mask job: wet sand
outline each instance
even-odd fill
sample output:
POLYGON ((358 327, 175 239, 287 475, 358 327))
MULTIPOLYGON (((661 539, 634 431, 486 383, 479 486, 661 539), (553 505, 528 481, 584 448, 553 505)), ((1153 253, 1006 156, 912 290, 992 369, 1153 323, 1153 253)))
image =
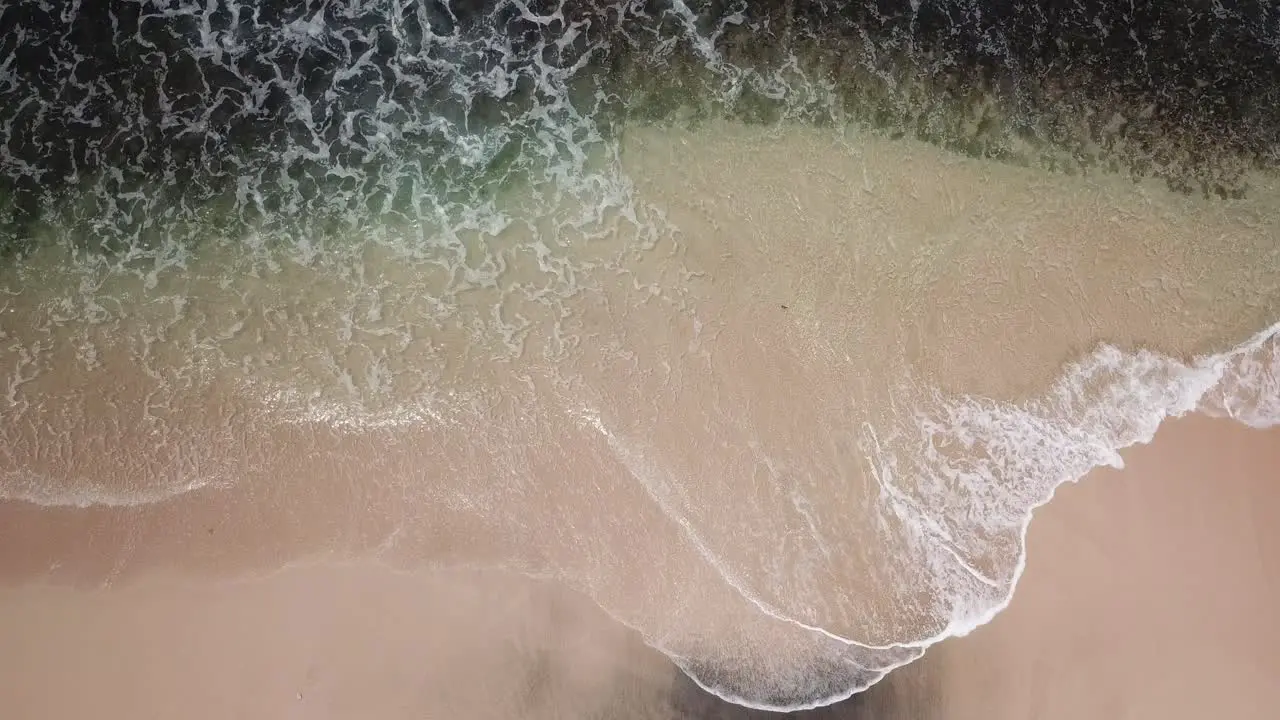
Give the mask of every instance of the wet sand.
MULTIPOLYGON (((584 598, 554 585, 491 572, 454 570, 402 573, 372 562, 320 563, 238 580, 145 574, 95 590, 10 577, 0 596, 0 692, 8 718, 418 718, 727 718, 771 716, 730 705, 699 690, 666 660, 584 598)), ((963 719, 1115 717, 1178 720, 1217 714, 1238 719, 1269 717, 1280 696, 1272 680, 1280 670, 1280 621, 1271 610, 1280 604, 1280 531, 1270 521, 1280 510, 1280 432, 1249 430, 1227 421, 1194 417, 1169 422, 1151 445, 1128 450, 1126 470, 1098 470, 1039 510, 1029 536, 1030 562, 1013 602, 992 624, 941 645, 859 697, 797 717, 963 719)), ((69 547, 92 547, 88 527, 69 547)))
MULTIPOLYGON (((1024 519, 1062 480, 1148 435, 1219 379, 1217 402, 1243 418, 1280 418, 1273 408, 1279 343, 1268 359, 1217 354, 1280 317, 1280 183, 1265 20, 1080 11, 1055 18, 913 7, 900 20, 834 13, 823 2, 677 12, 597 21, 596 6, 560 7, 558 21, 506 3, 487 18, 284 13, 249 31, 231 6, 203 18, 129 16, 112 25, 116 33, 48 31, 97 25, 86 15, 32 13, 17 20, 33 41, 14 57, 13 134, 0 149, 0 717, 742 717, 759 715, 708 696, 675 667, 727 696, 770 708, 824 702, 879 681, 884 671, 916 657, 914 644, 968 629, 1002 604, 1022 569, 1024 519), (142 102, 136 119, 104 111, 137 98, 170 97, 168 70, 205 78, 182 101, 142 102), (657 44, 606 41, 641 24, 657 44)), ((823 717, 1175 717, 1224 707, 1179 696, 1206 687, 1229 693, 1235 718, 1268 707, 1271 438, 1215 423, 1177 422, 1127 475, 1099 474, 1064 491, 1033 532, 1028 583, 1005 617, 945 645, 823 717)))
MULTIPOLYGON (((365 258, 359 282, 324 264, 285 268, 275 282, 233 272, 225 258, 173 275, 173 305, 145 300, 151 290, 108 288, 113 307, 147 307, 104 323, 64 316, 30 292, 11 302, 9 369, 17 380, 0 442, 0 472, 14 493, 0 503, 0 601, 12 717, 739 717, 744 711, 704 693, 595 603, 725 691, 764 705, 794 706, 874 681, 916 650, 854 649, 797 621, 878 645, 930 637, 949 620, 1002 599, 1021 546, 1017 543, 1026 499, 1064 473, 1060 453, 1079 453, 1076 433, 1037 435, 974 487, 935 487, 903 454, 903 484, 928 511, 957 521, 941 550, 911 533, 910 518, 872 501, 885 493, 880 437, 868 427, 896 429, 903 449, 925 436, 897 410, 928 403, 930 386, 1018 398, 1103 339, 1185 355, 1223 347, 1275 316, 1274 208, 1259 199, 1220 206, 1113 179, 1066 179, 866 138, 863 145, 800 129, 779 145, 776 134, 726 126, 717 137, 638 132, 624 149, 638 192, 680 230, 582 278, 565 326, 525 296, 531 338, 577 339, 564 360, 533 347, 477 361, 467 334, 430 334, 427 314, 404 300, 435 297, 409 267, 365 258), (390 365, 406 386, 349 399, 339 380, 390 365), (439 567, 499 566, 559 579, 593 599, 507 576, 440 572, 439 567), (441 402, 420 402, 421 367, 457 378, 441 402), (281 407, 283 391, 345 402, 281 407), (347 337, 342 323, 359 316, 370 344, 347 337)), ((1008 717, 1025 717, 1025 689, 1078 680, 1085 667, 1047 649, 1041 618, 1075 618, 1067 600, 1089 593, 1121 619, 1132 605, 1113 598, 1124 564, 1105 564, 1075 543, 1032 539, 1031 569, 1023 592, 1041 612, 1005 641, 991 628, 948 643, 870 691, 821 713, 835 717, 988 717, 986 690, 1016 681, 1008 717), (1079 568, 1071 593, 1055 591, 1055 568, 1079 568)), ((1158 568, 1185 556, 1187 523, 1161 503, 1234 503, 1223 479, 1184 478, 1187 489, 1159 477, 1161 468, 1090 481, 1043 512, 1066 528, 1099 523, 1155 551, 1132 562, 1158 568)), ((468 295, 478 318, 528 273, 518 232, 509 284, 468 295)), ((979 425, 948 425, 933 441, 963 443, 977 430, 981 454, 1008 449, 979 425)), ((1096 410, 1105 423, 1147 411, 1148 395, 1096 410)), ((1217 615, 1197 611, 1216 594, 1171 611, 1216 629, 1217 615)), ((1218 439, 1156 443, 1174 453, 1217 449, 1218 439)), ((1180 574, 1131 581, 1153 596, 1180 574)))
MULTIPOLYGON (((1092 467, 1067 419, 1023 444, 1026 417, 949 418, 935 393, 979 394, 1002 402, 1034 396, 1102 341, 1180 356, 1227 348, 1280 315, 1275 179, 1246 200, 1218 203, 1111 176, 1071 177, 957 156, 920 143, 803 127, 765 128, 719 123, 696 132, 640 127, 623 139, 621 162, 641 208, 667 218, 648 247, 633 236, 649 225, 615 218, 589 241, 568 224, 541 237, 516 223, 481 245, 493 285, 439 286, 440 268, 380 251, 300 261, 284 250, 270 272, 248 248, 203 251, 184 268, 161 273, 154 288, 123 271, 79 269, 53 249, 1 279, 16 292, 6 309, 3 365, 14 395, 0 428, 0 482, 5 494, 67 509, 0 508, 10 542, 0 545, 0 563, 75 584, 120 580, 158 566, 219 574, 269 570, 304 559, 377 557, 401 569, 463 563, 516 567, 565 579, 669 649, 723 669, 737 655, 740 678, 825 662, 837 652, 783 617, 877 646, 930 638, 1002 601, 1019 559, 1023 510, 1059 478, 1092 467), (932 449, 970 443, 975 432, 988 444, 970 460, 932 449), (71 538, 87 522, 96 535, 88 558, 71 538), (944 519, 946 540, 923 528, 920 513, 944 519), (458 301, 451 314, 432 314, 443 300, 458 301), (916 413, 940 414, 922 428, 916 413)), ((871 657, 861 677, 777 687, 759 703, 789 707, 861 684, 899 658, 871 657)), ((1089 410, 1126 421, 1152 412, 1150 398, 1133 395, 1126 406, 1089 410)), ((736 677, 703 677, 731 691, 736 677)))

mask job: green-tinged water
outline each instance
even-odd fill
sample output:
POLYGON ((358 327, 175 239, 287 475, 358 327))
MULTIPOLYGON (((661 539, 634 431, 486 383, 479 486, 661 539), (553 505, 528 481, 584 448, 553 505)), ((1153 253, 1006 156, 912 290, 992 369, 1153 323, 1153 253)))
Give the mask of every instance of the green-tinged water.
POLYGON ((75 6, 5 5, 0 43, 0 233, 0 492, 7 502, 102 515, 103 528, 125 528, 76 571, 95 579, 139 567, 264 569, 315 556, 370 558, 410 567, 481 564, 560 580, 584 592, 713 692, 742 705, 782 709, 826 704, 868 687, 933 643, 985 623, 1007 603, 1023 570, 1029 513, 1056 490, 1151 436, 1164 418, 1200 409, 1257 425, 1275 424, 1280 272, 1276 22, 1263 3, 1244 11, 938 3, 356 3, 248 6, 153 0, 114 7, 107 21, 75 6), (245 541, 183 529, 227 525, 245 541))

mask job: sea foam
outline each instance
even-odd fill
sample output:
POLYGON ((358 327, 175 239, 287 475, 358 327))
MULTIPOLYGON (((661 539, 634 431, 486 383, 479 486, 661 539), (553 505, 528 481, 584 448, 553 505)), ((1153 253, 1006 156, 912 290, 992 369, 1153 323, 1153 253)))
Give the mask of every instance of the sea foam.
MULTIPOLYGON (((934 393, 928 408, 916 408, 914 442, 873 443, 882 511, 897 518, 910 530, 905 556, 945 624, 940 631, 890 646, 870 646, 856 637, 841 637, 822 628, 809 626, 816 647, 832 638, 864 651, 880 651, 887 660, 885 672, 852 677, 841 670, 839 655, 827 656, 827 666, 812 659, 803 665, 830 684, 848 683, 821 695, 809 695, 820 682, 802 672, 791 679, 797 684, 787 688, 785 676, 764 677, 753 667, 707 669, 673 652, 673 659, 703 687, 729 701, 760 709, 790 711, 827 705, 846 698, 880 681, 889 670, 917 658, 906 649, 922 650, 947 638, 966 635, 995 618, 1009 603, 1026 565, 1026 535, 1036 509, 1049 502, 1061 484, 1078 481, 1097 466, 1123 467, 1122 449, 1151 442, 1163 421, 1197 411, 1228 417, 1260 429, 1280 423, 1277 352, 1280 347, 1279 323, 1265 329, 1226 351, 1198 357, 1187 363, 1150 351, 1126 352, 1107 344, 1066 368, 1047 394, 1020 405, 976 397, 946 398, 934 393), (1011 547, 992 546, 992 537, 1011 531, 1018 541, 1011 547), (979 557, 998 572, 979 573, 967 558, 979 557)), ((780 608, 769 606, 739 580, 729 581, 767 615, 783 622, 797 622, 780 608)))

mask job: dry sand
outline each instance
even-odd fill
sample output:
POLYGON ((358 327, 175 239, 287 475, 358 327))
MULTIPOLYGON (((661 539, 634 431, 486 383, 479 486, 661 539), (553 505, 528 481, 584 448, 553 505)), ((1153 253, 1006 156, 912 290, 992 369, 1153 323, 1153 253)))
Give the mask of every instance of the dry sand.
MULTIPOLYGON (((80 589, 28 580, 0 590, 0 703, 11 720, 175 718, 723 718, 766 715, 727 705, 697 690, 668 662, 586 600, 552 585, 501 574, 466 571, 399 573, 374 563, 316 564, 242 580, 145 575, 102 589, 80 589)), ((1280 434, 1197 417, 1170 422, 1151 445, 1130 450, 1125 471, 1099 470, 1040 510, 1031 530, 1029 567, 1009 610, 970 636, 948 641, 860 697, 810 714, 814 717, 893 719, 1111 718, 1176 720, 1206 717, 1268 718, 1280 703, 1280 617, 1280 530, 1270 521, 1280 510, 1280 434)), ((90 547, 93 538, 82 534, 72 546, 90 547)))
POLYGON ((938 648, 930 664, 943 669, 943 719, 1107 718, 1167 720, 1219 717, 1236 720, 1274 718, 1280 699, 1280 568, 1280 430, 1256 431, 1223 421, 1193 417, 1169 422, 1152 443, 1126 452, 1127 470, 1098 470, 1076 486, 1065 486, 1030 526, 1028 569, 1008 610, 987 627, 938 648))

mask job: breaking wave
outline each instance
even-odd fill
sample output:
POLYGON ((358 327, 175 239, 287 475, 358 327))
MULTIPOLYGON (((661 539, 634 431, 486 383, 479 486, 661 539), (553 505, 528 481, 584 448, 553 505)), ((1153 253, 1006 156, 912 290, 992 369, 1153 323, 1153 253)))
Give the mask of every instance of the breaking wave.
MULTIPOLYGON (((716 695, 753 708, 796 709, 831 703, 868 687, 942 638, 969 633, 1006 607, 1025 565, 1025 535, 1034 509, 1099 465, 1121 466, 1120 450, 1150 440, 1164 419, 1198 411, 1265 428, 1280 422, 1280 324, 1191 358, 1105 344, 1059 371, 1049 390, 1008 397, 954 391, 905 361, 887 370, 872 337, 897 348, 909 322, 876 317, 881 291, 901 308, 947 273, 949 262, 840 220, 837 210, 878 179, 855 151, 862 185, 762 190, 748 211, 784 204, 832 209, 829 228, 873 280, 911 276, 907 285, 859 288, 797 229, 762 242, 754 215, 722 237, 710 207, 733 193, 673 200, 640 185, 645 172, 677 184, 708 169, 681 166, 689 136, 647 154, 627 145, 628 132, 717 132, 719 121, 766 128, 820 127, 896 143, 901 159, 924 141, 984 166, 1031 166, 1066 176, 1129 175, 1154 196, 1204 199, 1206 217, 1258 190, 1258 173, 1275 170, 1280 73, 1252 72, 1212 48, 1233 47, 1267 67, 1277 63, 1278 15, 1222 11, 1208 24, 1213 41, 1166 58, 1168 46, 1203 34, 1178 10, 994 11, 968 0, 928 3, 442 0, 263 3, 140 0, 114 4, 106 18, 74 1, 0 6, 0 246, 0 498, 53 507, 143 507, 279 481, 298 465, 317 474, 348 456, 367 483, 408 506, 404 528, 446 510, 503 539, 510 566, 577 585, 716 695), (687 592, 676 611, 624 581, 654 566, 653 583, 687 592), (638 533, 672 536, 653 557, 604 538, 638 533), (769 321, 748 313, 760 303, 790 315, 769 321), (856 313, 826 310, 864 291, 856 313), (785 301, 773 302, 771 277, 787 278, 785 301)), ((1266 237, 1274 221, 1239 209, 1264 248, 1243 258, 1262 279, 1221 303, 1257 309, 1275 301, 1266 237)), ((903 209, 892 196, 866 212, 936 220, 939 247, 952 242, 955 202, 903 209)))

